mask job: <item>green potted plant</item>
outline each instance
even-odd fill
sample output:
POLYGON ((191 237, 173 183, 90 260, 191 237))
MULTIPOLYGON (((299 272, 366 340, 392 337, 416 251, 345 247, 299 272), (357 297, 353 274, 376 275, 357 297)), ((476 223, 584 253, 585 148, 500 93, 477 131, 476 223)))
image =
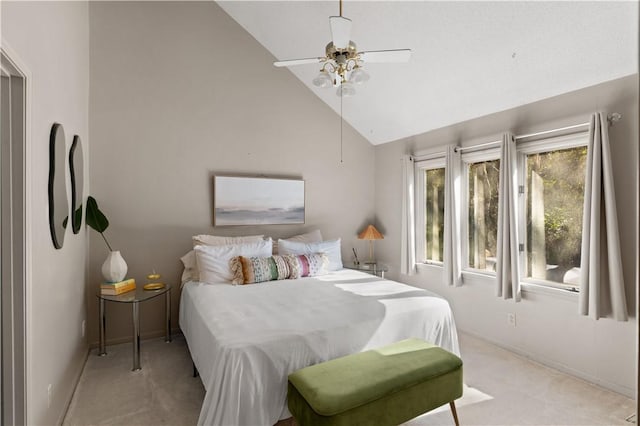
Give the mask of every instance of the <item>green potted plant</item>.
POLYGON ((109 250, 109 254, 102 266, 101 271, 106 282, 117 282, 121 281, 125 278, 127 271, 127 265, 119 251, 114 251, 108 241, 104 233, 109 226, 109 222, 104 213, 99 208, 96 200, 92 196, 88 196, 86 206, 86 221, 87 225, 99 233, 105 242, 109 250))

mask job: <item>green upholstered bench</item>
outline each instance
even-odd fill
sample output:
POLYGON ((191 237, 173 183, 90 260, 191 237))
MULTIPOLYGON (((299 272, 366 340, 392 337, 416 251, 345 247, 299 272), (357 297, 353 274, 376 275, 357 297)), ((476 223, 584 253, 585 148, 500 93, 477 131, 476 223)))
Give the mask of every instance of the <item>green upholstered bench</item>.
POLYGON ((439 347, 418 339, 408 339, 380 348, 346 356, 301 369, 288 376, 288 408, 300 426, 315 425, 398 425, 449 402, 456 426, 458 422, 454 400, 462 396, 462 359, 439 347))

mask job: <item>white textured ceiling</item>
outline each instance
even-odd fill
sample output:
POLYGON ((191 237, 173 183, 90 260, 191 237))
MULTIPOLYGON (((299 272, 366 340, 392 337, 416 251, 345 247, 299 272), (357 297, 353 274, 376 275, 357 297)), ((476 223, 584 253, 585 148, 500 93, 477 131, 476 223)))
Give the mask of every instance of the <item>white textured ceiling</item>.
MULTIPOLYGON (((364 86, 359 86, 357 96, 343 99, 343 118, 373 144, 381 144, 596 84, 638 72, 638 3, 634 1, 598 2, 566 1, 557 2, 411 1, 353 1, 345 0, 342 14, 353 20, 352 39, 360 50, 411 48, 413 52, 411 62, 403 64, 365 64, 371 78, 364 86)), ((328 16, 338 14, 338 1, 228 1, 217 3, 279 60, 323 56, 325 45, 331 40, 328 16)), ((320 69, 317 65, 304 65, 280 71, 292 72, 314 93, 339 114, 341 101, 333 89, 318 89, 310 83, 320 69)))

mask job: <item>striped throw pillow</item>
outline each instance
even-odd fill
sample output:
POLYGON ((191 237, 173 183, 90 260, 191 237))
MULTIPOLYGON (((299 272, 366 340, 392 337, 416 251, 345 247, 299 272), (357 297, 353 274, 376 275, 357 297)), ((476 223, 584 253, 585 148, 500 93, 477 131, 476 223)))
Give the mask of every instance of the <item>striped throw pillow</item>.
POLYGON ((247 257, 239 256, 231 260, 231 268, 234 273, 233 284, 249 284, 263 282, 273 280, 278 280, 287 279, 290 274, 290 270, 288 262, 281 256, 276 255, 268 257, 247 257))
POLYGON ((285 258, 289 266, 290 272, 289 278, 294 279, 303 277, 324 275, 328 273, 329 260, 326 254, 322 253, 317 253, 313 254, 289 255, 281 256, 285 258))

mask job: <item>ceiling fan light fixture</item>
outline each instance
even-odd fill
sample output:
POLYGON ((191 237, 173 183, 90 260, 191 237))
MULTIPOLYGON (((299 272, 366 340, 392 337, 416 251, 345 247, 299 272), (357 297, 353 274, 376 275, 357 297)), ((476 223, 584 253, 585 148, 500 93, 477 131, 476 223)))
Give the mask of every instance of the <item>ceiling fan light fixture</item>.
POLYGON ((329 17, 332 39, 326 46, 323 57, 308 58, 276 61, 274 65, 278 67, 288 67, 314 63, 321 64, 321 71, 312 81, 313 85, 319 88, 337 87, 337 95, 341 97, 353 96, 356 92, 354 85, 359 85, 368 81, 370 77, 368 73, 361 68, 362 64, 379 62, 383 63, 406 62, 411 58, 411 49, 380 50, 368 51, 358 51, 356 43, 350 40, 352 21, 342 15, 342 0, 339 0, 340 8, 339 16, 333 16, 329 17))
POLYGON ((341 97, 350 97, 355 95, 356 94, 356 90, 353 84, 354 83, 352 83, 348 81, 344 81, 337 89, 336 94, 341 97))
POLYGON ((362 84, 366 82, 370 79, 370 75, 364 70, 359 66, 356 66, 351 73, 349 81, 350 81, 355 84, 362 84))
POLYGON ((319 74, 314 78, 313 83, 316 87, 323 88, 325 88, 329 87, 333 85, 333 81, 330 76, 328 72, 325 70, 321 70, 319 74))

